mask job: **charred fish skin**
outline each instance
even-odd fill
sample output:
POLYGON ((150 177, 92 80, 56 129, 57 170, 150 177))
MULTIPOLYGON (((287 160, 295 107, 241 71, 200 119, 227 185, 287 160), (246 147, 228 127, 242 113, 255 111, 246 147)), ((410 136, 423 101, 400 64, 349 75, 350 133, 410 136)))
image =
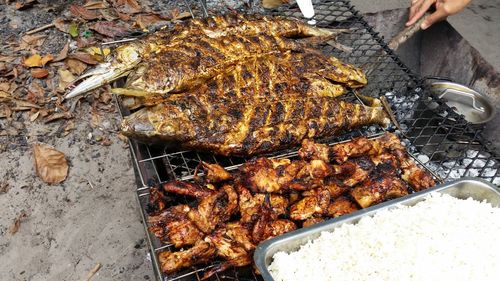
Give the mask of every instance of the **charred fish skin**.
POLYGON ((247 104, 235 103, 227 105, 220 105, 209 113, 204 105, 195 100, 187 100, 183 103, 171 104, 164 103, 153 107, 145 108, 125 118, 122 124, 122 130, 125 135, 139 139, 159 139, 169 141, 180 141, 184 147, 196 150, 209 150, 222 155, 239 155, 246 156, 275 151, 300 144, 303 139, 310 138, 320 138, 336 135, 342 131, 369 124, 388 125, 389 119, 382 108, 372 108, 346 102, 327 97, 303 98, 293 96, 284 100, 273 100, 256 102, 247 104))
POLYGON ((77 80, 88 78, 71 90, 64 98, 72 98, 111 82, 130 73, 141 61, 147 60, 150 56, 175 47, 181 45, 186 38, 205 37, 216 38, 233 34, 248 35, 255 35, 267 32, 276 36, 291 37, 324 36, 332 36, 336 33, 329 30, 311 27, 297 20, 274 17, 264 17, 256 15, 230 15, 208 17, 207 19, 194 19, 181 24, 177 24, 174 28, 162 30, 147 36, 142 39, 122 45, 114 51, 114 55, 110 56, 106 63, 100 64, 93 70, 82 76, 77 80))

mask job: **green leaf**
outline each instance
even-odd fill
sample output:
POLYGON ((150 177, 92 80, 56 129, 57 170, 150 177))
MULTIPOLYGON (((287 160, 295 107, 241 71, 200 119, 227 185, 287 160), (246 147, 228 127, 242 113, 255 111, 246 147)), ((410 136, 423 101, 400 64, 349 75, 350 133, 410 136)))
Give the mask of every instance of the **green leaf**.
POLYGON ((92 35, 93 34, 92 31, 88 30, 87 30, 83 32, 82 35, 84 38, 90 38, 92 35))
POLYGON ((74 38, 78 36, 78 25, 76 23, 72 23, 69 25, 68 32, 73 38, 74 38))

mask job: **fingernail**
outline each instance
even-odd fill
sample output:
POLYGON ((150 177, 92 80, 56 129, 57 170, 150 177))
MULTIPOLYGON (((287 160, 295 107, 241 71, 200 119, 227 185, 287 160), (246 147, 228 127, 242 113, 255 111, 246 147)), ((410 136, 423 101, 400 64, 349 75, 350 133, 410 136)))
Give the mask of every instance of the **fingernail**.
POLYGON ((425 22, 424 21, 421 25, 421 29, 424 30, 428 28, 429 27, 427 23, 425 22))

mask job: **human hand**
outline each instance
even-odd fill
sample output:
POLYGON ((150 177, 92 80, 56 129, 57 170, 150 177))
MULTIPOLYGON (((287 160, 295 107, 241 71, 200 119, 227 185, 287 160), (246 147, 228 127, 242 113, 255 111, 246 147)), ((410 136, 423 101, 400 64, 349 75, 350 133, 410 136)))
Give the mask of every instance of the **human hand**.
POLYGON ((409 18, 408 23, 407 21, 406 26, 411 26, 421 18, 434 3, 436 11, 430 15, 425 19, 421 25, 421 29, 426 29, 434 23, 445 19, 449 16, 457 13, 463 10, 472 0, 411 0, 411 4, 409 18))

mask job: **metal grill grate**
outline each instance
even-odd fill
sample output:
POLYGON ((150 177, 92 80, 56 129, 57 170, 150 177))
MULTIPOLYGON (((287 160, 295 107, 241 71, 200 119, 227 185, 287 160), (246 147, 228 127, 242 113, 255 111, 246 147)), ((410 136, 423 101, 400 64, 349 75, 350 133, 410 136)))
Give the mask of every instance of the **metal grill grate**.
MULTIPOLYGON (((500 157, 488 148, 481 135, 481 128, 470 125, 441 101, 429 95, 425 83, 412 73, 387 46, 377 33, 365 22, 360 14, 346 1, 325 0, 315 1, 316 19, 321 27, 348 29, 349 31, 338 36, 336 46, 325 44, 322 48, 325 52, 335 56, 344 61, 359 66, 367 72, 368 85, 360 90, 363 95, 374 96, 386 96, 400 126, 396 131, 400 134, 410 151, 420 163, 446 181, 464 176, 476 176, 500 185, 500 157)), ((145 210, 149 195, 149 186, 174 179, 181 180, 192 180, 196 166, 202 161, 219 164, 231 171, 248 159, 236 157, 224 157, 211 154, 188 151, 179 151, 176 147, 147 145, 131 140, 130 146, 139 181, 137 192, 143 218, 146 223, 145 210)), ((183 271, 175 275, 167 277, 161 273, 157 259, 157 253, 170 249, 170 245, 162 243, 146 230, 152 251, 151 257, 156 274, 161 280, 199 280, 204 268, 183 271)), ((261 280, 254 274, 252 268, 247 268, 230 270, 214 276, 209 280, 261 280)), ((383 131, 379 126, 370 126, 333 138, 322 141, 330 144, 360 136, 373 136, 383 131)), ((180 2, 178 9, 192 13, 193 17, 213 13, 210 9, 206 9, 201 2, 185 0, 180 2)), ((289 16, 302 17, 296 4, 279 8, 267 13, 289 16)), ((287 150, 269 156, 290 158, 296 156, 296 150, 287 150)), ((352 101, 357 101, 352 93, 342 98, 352 101)), ((127 110, 120 106, 121 115, 130 114, 127 110)), ((224 12, 218 6, 216 12, 224 12)))

